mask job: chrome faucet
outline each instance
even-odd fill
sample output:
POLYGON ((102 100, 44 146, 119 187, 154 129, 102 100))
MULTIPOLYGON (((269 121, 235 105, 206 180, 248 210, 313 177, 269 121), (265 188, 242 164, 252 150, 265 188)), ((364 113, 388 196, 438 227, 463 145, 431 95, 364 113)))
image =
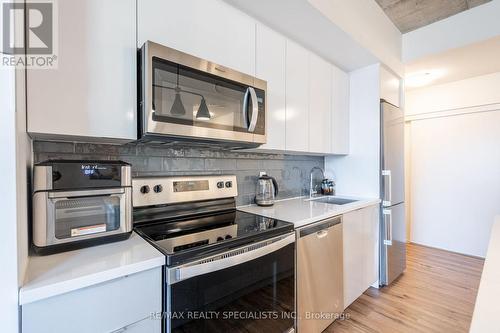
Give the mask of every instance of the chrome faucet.
POLYGON ((321 195, 321 183, 325 177, 323 169, 319 167, 316 166, 311 169, 310 174, 310 182, 309 195, 310 197, 314 197, 320 195, 321 195), (316 171, 317 171, 321 172, 321 176, 319 180, 319 182, 314 180, 314 175, 316 171))

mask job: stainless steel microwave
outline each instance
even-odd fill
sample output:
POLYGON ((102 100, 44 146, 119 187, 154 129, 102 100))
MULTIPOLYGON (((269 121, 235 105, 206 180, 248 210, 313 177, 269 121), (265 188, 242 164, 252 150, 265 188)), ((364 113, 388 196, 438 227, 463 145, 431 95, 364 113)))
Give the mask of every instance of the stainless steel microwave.
POLYGON ((254 77, 147 40, 140 50, 140 71, 141 81, 139 96, 139 141, 154 141, 185 141, 223 145, 243 148, 256 147, 266 142, 266 93, 267 83, 254 77))

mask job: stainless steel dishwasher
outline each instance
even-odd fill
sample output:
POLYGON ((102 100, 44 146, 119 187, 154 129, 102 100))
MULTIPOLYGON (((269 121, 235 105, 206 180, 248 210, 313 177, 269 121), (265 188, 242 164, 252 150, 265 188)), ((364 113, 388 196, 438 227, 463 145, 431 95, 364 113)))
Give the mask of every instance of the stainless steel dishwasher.
POLYGON ((342 217, 336 217, 312 224, 296 230, 297 244, 297 315, 297 333, 319 333, 326 329, 343 311, 343 262, 342 217))

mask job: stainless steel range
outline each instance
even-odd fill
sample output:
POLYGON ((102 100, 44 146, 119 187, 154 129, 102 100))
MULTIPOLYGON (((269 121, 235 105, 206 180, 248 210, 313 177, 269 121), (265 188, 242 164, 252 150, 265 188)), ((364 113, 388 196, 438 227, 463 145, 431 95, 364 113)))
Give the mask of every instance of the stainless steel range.
POLYGON ((237 185, 235 176, 212 176, 144 178, 133 179, 134 222, 135 230, 165 255, 163 299, 164 332, 289 332, 294 326, 295 294, 295 240, 293 224, 273 219, 242 212, 236 210, 237 185))

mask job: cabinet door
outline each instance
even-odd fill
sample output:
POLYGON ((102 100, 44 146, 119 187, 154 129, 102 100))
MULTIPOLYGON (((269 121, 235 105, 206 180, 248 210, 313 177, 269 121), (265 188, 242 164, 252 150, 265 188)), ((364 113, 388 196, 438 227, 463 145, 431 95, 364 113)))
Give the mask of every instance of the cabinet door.
POLYGON ((363 214, 362 210, 357 210, 343 215, 343 244, 344 266, 344 309, 348 306, 362 294, 366 289, 364 283, 363 270, 364 272, 364 258, 365 246, 363 243, 363 214))
POLYGON ((286 40, 283 36, 260 24, 256 24, 256 77, 267 81, 267 126, 267 143, 259 148, 267 149, 286 150, 285 139, 285 121, 286 117, 285 102, 285 58, 286 40))
POLYGON ((378 251, 379 227, 379 209, 377 205, 368 207, 344 214, 343 219, 344 279, 344 309, 348 306, 360 296, 372 285, 378 280, 378 275, 379 260, 378 251))
POLYGON ((119 329, 115 330, 109 333, 161 333, 161 321, 150 316, 139 321, 119 329))
POLYGON ((401 80, 400 78, 383 67, 380 67, 380 93, 381 99, 385 99, 388 102, 398 107, 400 106, 401 92, 400 94, 401 84, 401 80))
POLYGON ((134 0, 111 0, 107 1, 93 0, 84 1, 76 0, 58 1, 59 28, 58 33, 58 69, 39 69, 27 70, 27 96, 28 130, 36 136, 52 137, 63 136, 98 137, 106 139, 137 140, 136 103, 136 4, 134 0))
POLYGON ((176 1, 154 0, 140 0, 138 4, 138 47, 142 46, 145 41, 149 40, 219 64, 255 76, 255 21, 248 16, 222 1, 214 0, 188 0, 176 1))
POLYGON ((380 222, 379 209, 379 205, 375 205, 362 209, 363 219, 365 226, 364 231, 365 242, 364 240, 365 248, 366 260, 364 268, 365 286, 371 286, 379 280, 379 239, 380 233, 379 226, 380 222))
POLYGON ((161 312, 162 306, 162 268, 158 267, 146 271, 137 273, 49 298, 26 304, 22 306, 22 331, 26 333, 41 333, 64 332, 80 333, 97 332, 109 332, 138 323, 148 317, 147 322, 136 325, 153 329, 142 332, 159 332, 161 327, 161 320, 150 320, 151 314, 161 312))
POLYGON ((332 147, 331 152, 334 154, 349 154, 349 75, 338 68, 332 65, 332 114, 331 121, 332 147))
POLYGON ((332 66, 327 62, 315 54, 309 53, 309 68, 310 72, 309 79, 309 152, 331 154, 331 114, 332 74, 331 70, 332 66))
POLYGON ((309 114, 308 105, 309 91, 308 87, 309 79, 309 73, 308 62, 309 52, 294 42, 287 40, 286 47, 286 149, 290 151, 307 152, 309 145, 309 114))

